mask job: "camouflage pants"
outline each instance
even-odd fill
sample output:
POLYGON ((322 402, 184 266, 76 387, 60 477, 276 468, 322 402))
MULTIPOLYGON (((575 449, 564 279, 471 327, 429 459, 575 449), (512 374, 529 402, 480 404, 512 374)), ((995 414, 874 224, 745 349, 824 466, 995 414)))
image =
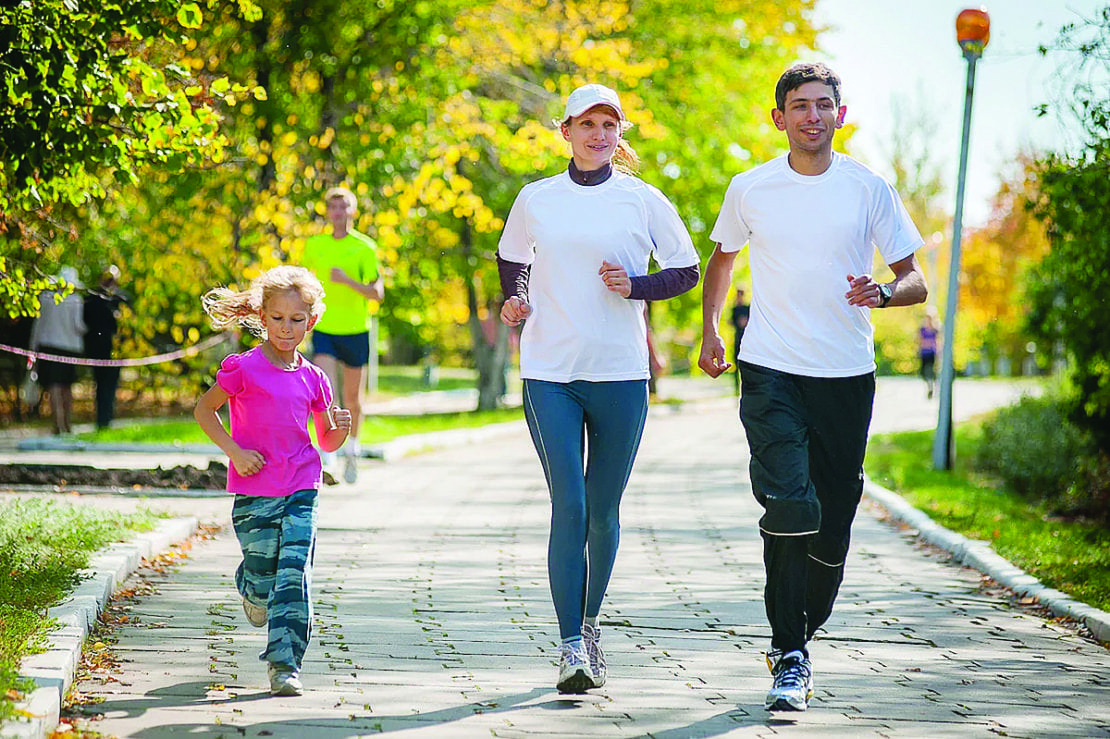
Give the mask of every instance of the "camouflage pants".
POLYGON ((243 553, 243 561, 234 575, 238 592, 253 603, 268 608, 268 641, 266 649, 259 655, 261 660, 299 670, 310 638, 312 625, 311 576, 317 528, 317 491, 310 488, 282 497, 235 496, 232 514, 232 522, 243 553))

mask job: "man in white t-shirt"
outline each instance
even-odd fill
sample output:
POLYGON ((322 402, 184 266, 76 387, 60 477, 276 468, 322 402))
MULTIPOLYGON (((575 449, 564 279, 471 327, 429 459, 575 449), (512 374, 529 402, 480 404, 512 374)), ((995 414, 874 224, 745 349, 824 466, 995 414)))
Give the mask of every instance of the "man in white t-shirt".
POLYGON ((914 254, 923 241, 892 186, 860 163, 832 149, 834 133, 844 122, 839 78, 823 64, 798 64, 785 71, 778 83, 772 121, 788 137, 789 153, 732 178, 711 237, 718 244, 706 266, 703 290, 703 339, 698 366, 715 378, 730 367, 718 329, 737 251, 748 245, 752 286, 750 317, 737 360, 741 377, 740 416, 751 451, 750 475, 754 494, 765 510, 760 523, 767 577, 765 605, 773 636, 767 659, 774 681, 764 704, 771 711, 804 711, 814 685, 807 643, 830 615, 843 574, 852 521, 863 491, 862 468, 874 396, 875 368, 871 309, 924 302, 927 286, 914 254), (894 280, 880 284, 870 274, 875 248, 893 272, 894 280))

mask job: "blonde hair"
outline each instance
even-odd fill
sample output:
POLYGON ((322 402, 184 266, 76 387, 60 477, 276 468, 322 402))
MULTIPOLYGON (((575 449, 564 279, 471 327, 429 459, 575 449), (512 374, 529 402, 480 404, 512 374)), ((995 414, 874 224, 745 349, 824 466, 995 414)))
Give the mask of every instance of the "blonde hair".
MULTIPOLYGON (((637 174, 640 167, 640 160, 638 155, 623 136, 634 124, 620 116, 611 106, 604 105, 594 107, 606 107, 620 122, 620 128, 622 136, 619 140, 612 159, 612 164, 615 169, 626 174, 637 174)), ((552 122, 561 128, 571 126, 572 116, 562 121, 555 120, 552 122)))
POLYGON ((357 199, 354 193, 350 189, 340 186, 331 188, 325 193, 325 203, 335 199, 343 199, 349 210, 353 212, 357 210, 357 199))
POLYGON ((265 338, 265 328, 260 316, 260 312, 272 296, 291 291, 296 292, 309 308, 310 319, 318 319, 324 312, 326 306, 323 301, 325 293, 321 284, 313 273, 302 267, 284 265, 270 269, 254 279, 247 290, 239 291, 224 287, 214 288, 201 297, 203 308, 210 318, 214 328, 221 329, 237 324, 245 328, 253 334, 265 338))

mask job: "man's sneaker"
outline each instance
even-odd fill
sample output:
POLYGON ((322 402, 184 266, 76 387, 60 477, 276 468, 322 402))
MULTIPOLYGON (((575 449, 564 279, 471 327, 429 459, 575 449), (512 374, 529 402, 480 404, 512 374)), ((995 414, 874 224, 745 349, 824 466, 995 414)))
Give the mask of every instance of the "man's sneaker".
POLYGON ((268 618, 267 607, 257 605, 251 602, 244 596, 242 598, 243 609, 248 621, 252 626, 259 627, 267 626, 268 618))
POLYGON ((345 456, 344 471, 344 479, 348 484, 352 484, 356 482, 358 477, 358 470, 355 456, 351 455, 345 456))
POLYGON ((592 626, 588 623, 584 623, 582 629, 582 640, 588 657, 588 661, 593 682, 593 687, 598 688, 605 684, 607 677, 607 668, 604 653, 600 645, 600 628, 592 626))
POLYGON ((783 655, 783 650, 777 649, 772 646, 765 652, 765 657, 768 670, 773 673, 775 664, 780 660, 783 655))
POLYGON ((588 654, 582 642, 578 641, 574 645, 560 644, 559 674, 556 688, 562 694, 582 694, 595 685, 591 672, 588 654))
POLYGON ((303 686, 299 678, 298 672, 286 666, 271 663, 268 667, 268 675, 271 694, 275 696, 299 696, 303 694, 303 686))
POLYGON ((779 658, 772 669, 773 685, 765 700, 765 708, 770 711, 805 711, 813 692, 812 670, 810 660, 800 651, 792 651, 779 658))

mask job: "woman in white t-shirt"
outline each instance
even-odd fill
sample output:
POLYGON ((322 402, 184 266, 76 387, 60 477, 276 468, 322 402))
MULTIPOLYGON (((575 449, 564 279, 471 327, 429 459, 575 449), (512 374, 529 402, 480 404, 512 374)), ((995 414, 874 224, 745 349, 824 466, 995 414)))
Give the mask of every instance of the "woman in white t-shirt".
POLYGON ((644 301, 671 298, 697 285, 699 258, 678 212, 659 190, 631 175, 639 161, 621 136, 630 125, 614 90, 589 83, 570 93, 559 129, 573 151, 567 171, 527 184, 516 197, 499 243, 498 262, 505 301, 500 318, 511 327, 522 323, 521 361, 526 419, 546 476, 553 506, 547 566, 561 639, 557 689, 564 693, 580 693, 605 683, 606 667, 599 641, 598 617, 619 542, 619 503, 638 448, 647 411, 649 367, 644 301), (661 270, 648 275, 649 256, 654 258, 661 270))

